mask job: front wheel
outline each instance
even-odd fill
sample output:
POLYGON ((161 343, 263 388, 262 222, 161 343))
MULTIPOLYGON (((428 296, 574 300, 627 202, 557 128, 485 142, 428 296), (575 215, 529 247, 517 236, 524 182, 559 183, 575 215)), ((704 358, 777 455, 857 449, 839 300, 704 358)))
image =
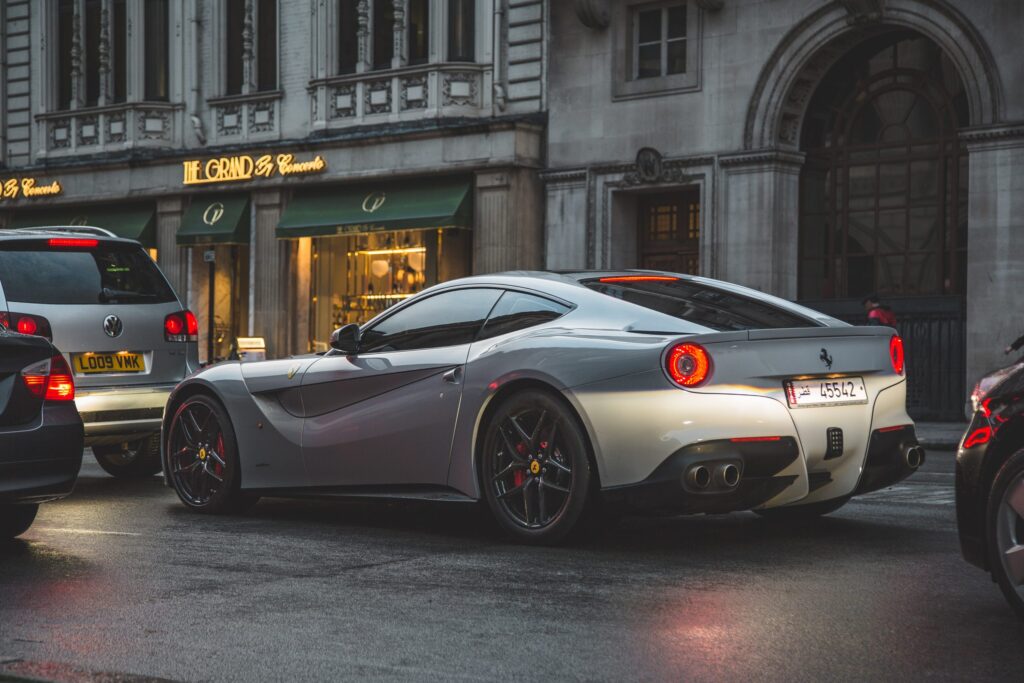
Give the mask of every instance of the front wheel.
POLYGON ((989 562, 992 574, 1012 607, 1020 618, 1024 619, 1024 448, 1009 458, 996 475, 989 498, 986 520, 987 545, 990 553, 989 562))
POLYGON ((499 525, 516 539, 539 544, 557 544, 573 530, 587 506, 593 480, 585 437, 574 415, 560 400, 545 392, 529 389, 513 395, 499 405, 488 422, 483 443, 481 471, 484 496, 499 525))
POLYGON ((753 511, 766 519, 793 522, 813 520, 837 510, 847 503, 850 497, 842 497, 840 498, 802 505, 797 505, 758 510, 753 511))
POLYGON ((181 501, 192 510, 212 514, 228 514, 242 512, 256 502, 258 497, 240 492, 240 465, 236 439, 227 413, 217 401, 205 395, 196 395, 188 398, 177 408, 171 420, 167 445, 168 473, 173 486, 181 501))
POLYGON ((10 539, 19 536, 29 528, 35 519, 39 504, 7 504, 0 506, 0 539, 10 539))
POLYGON ((142 440, 129 443, 113 445, 97 445, 92 447, 93 453, 99 465, 109 474, 117 478, 130 479, 139 479, 153 476, 161 470, 159 445, 159 434, 155 434, 142 440))

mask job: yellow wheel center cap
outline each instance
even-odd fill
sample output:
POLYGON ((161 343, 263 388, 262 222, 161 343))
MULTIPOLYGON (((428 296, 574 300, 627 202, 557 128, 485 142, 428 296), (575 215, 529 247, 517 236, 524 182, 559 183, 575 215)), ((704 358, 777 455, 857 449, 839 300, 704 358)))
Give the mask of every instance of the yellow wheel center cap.
POLYGON ((205 448, 200 448, 198 455, 200 460, 205 460, 207 456, 207 452, 206 452, 205 448))
POLYGON ((538 460, 534 460, 530 463, 529 467, 531 474, 536 475, 541 471, 541 466, 538 460))

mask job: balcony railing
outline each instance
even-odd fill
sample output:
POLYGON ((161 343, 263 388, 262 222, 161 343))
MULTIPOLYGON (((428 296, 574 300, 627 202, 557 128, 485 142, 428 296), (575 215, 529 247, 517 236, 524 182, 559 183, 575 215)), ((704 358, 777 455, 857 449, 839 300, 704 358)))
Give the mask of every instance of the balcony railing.
POLYGON ((50 157, 108 152, 137 147, 175 148, 181 146, 183 105, 153 102, 141 103, 136 102, 75 109, 36 115, 38 138, 44 142, 42 156, 50 157))
POLYGON ((443 116, 485 116, 490 114, 491 66, 475 64, 429 64, 392 70, 350 74, 311 81, 308 89, 312 100, 311 114, 313 129, 336 128, 354 125, 443 116))

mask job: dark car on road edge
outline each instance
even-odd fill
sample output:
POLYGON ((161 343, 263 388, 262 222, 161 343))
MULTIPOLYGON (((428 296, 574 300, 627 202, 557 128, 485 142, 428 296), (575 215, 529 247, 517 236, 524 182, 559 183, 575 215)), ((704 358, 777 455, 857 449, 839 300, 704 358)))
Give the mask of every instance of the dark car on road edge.
POLYGON ((82 462, 83 444, 83 424, 75 405, 75 385, 71 370, 63 355, 45 338, 9 332, 0 324, 0 540, 15 537, 27 530, 34 520, 40 503, 65 497, 72 492, 82 462))
POLYGON ((1019 616, 1024 619, 1024 361, 987 375, 979 382, 972 395, 974 414, 958 448, 956 468, 956 496, 958 527, 962 551, 966 561, 990 572, 1019 616))

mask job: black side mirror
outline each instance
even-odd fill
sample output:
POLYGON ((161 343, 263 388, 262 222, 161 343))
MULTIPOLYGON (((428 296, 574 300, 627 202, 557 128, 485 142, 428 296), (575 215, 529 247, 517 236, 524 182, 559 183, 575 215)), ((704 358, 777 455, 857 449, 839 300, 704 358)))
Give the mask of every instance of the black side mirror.
POLYGON ((333 331, 330 337, 330 345, 332 349, 343 352, 347 355, 353 355, 357 354, 359 349, 360 333, 359 325, 355 324, 347 324, 333 331))

